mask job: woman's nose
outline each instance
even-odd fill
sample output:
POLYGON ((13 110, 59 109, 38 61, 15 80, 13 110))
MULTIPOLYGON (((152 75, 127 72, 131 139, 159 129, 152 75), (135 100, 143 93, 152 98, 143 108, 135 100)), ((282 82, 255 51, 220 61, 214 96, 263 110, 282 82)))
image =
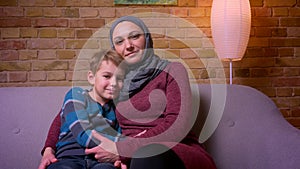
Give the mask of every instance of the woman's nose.
POLYGON ((133 49, 133 45, 131 40, 129 39, 128 38, 125 42, 127 51, 128 50, 132 50, 133 49))

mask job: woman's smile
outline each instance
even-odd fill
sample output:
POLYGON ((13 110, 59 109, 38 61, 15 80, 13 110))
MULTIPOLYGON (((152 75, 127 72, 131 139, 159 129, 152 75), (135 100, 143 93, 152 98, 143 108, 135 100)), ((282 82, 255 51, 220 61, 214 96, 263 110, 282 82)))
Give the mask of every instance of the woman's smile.
POLYGON ((130 57, 136 55, 137 52, 132 52, 125 54, 125 57, 130 57))

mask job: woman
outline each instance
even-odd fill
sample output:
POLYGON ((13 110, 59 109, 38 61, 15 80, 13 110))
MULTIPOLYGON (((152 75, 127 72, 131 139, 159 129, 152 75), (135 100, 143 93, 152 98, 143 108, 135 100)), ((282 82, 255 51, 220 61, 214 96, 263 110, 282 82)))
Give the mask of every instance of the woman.
MULTIPOLYGON (((148 29, 141 19, 130 16, 126 16, 118 19, 113 23, 110 32, 110 41, 113 49, 123 57, 129 66, 129 73, 125 76, 124 86, 120 94, 116 110, 117 118, 122 129, 122 134, 128 137, 124 140, 116 143, 111 142, 98 134, 94 132, 94 137, 101 141, 100 146, 86 150, 86 154, 94 154, 99 161, 109 160, 111 158, 115 159, 115 153, 119 154, 123 163, 132 168, 144 168, 156 163, 158 167, 165 168, 181 168, 205 168, 210 169, 216 167, 211 158, 204 150, 198 142, 198 138, 189 132, 193 124, 192 116, 192 98, 188 75, 183 65, 179 63, 163 60, 154 54, 152 37, 148 29)), ((46 147, 53 147, 53 144, 47 144, 56 141, 47 138, 46 147)), ((50 136, 52 131, 55 127, 50 128, 50 136)))

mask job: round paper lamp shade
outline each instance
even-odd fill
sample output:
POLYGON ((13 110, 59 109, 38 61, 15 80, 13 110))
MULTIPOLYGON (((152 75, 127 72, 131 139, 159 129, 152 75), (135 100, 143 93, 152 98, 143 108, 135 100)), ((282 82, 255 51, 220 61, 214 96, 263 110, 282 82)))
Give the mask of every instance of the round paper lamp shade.
POLYGON ((239 60, 242 58, 246 50, 249 38, 251 25, 251 13, 249 0, 213 0, 211 15, 211 23, 212 35, 215 47, 216 52, 219 58, 223 60, 233 60, 231 61, 239 60))

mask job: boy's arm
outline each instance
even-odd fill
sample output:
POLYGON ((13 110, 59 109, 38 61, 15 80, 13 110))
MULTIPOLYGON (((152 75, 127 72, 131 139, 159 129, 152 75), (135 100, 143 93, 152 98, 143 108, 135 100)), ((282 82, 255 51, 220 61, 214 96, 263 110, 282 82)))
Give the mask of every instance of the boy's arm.
POLYGON ((94 143, 92 139, 91 138, 91 134, 92 126, 89 120, 88 111, 87 113, 86 106, 86 99, 83 93, 84 91, 83 89, 79 88, 73 88, 69 91, 68 91, 65 97, 64 102, 62 109, 62 117, 64 118, 61 130, 61 133, 63 133, 71 131, 72 135, 81 146, 86 147, 93 147, 97 145, 97 143, 94 143))
POLYGON ((62 114, 65 120, 62 128, 62 132, 70 130, 78 143, 82 146, 87 148, 91 148, 96 146, 101 143, 97 140, 92 138, 91 130, 95 130, 100 133, 105 137, 113 141, 118 141, 121 134, 117 132, 116 129, 112 128, 106 120, 102 115, 98 113, 99 109, 98 104, 89 104, 89 108, 87 110, 87 102, 86 97, 83 93, 84 90, 80 88, 74 88, 69 91, 66 95, 62 111, 62 114), (89 111, 97 111, 97 116, 93 118, 89 117, 89 111))

